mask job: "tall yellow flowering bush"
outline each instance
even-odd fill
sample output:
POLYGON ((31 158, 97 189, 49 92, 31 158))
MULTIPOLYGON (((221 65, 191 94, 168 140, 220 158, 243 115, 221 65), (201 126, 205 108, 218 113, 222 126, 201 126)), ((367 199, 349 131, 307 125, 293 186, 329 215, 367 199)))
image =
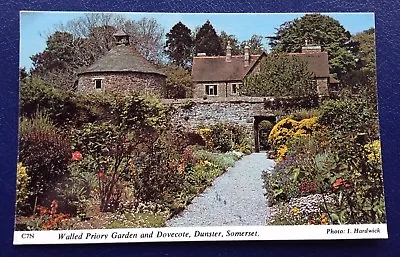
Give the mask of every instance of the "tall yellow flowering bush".
POLYGON ((272 129, 268 137, 268 142, 271 146, 275 148, 279 148, 280 146, 285 145, 287 141, 294 137, 299 137, 309 135, 318 129, 319 126, 317 122, 317 117, 311 117, 313 118, 304 119, 300 121, 295 120, 290 118, 283 119, 276 124, 272 129))
POLYGON ((17 211, 23 211, 22 209, 26 207, 28 199, 30 195, 30 192, 28 187, 29 185, 30 179, 27 173, 27 169, 20 161, 17 165, 17 211))

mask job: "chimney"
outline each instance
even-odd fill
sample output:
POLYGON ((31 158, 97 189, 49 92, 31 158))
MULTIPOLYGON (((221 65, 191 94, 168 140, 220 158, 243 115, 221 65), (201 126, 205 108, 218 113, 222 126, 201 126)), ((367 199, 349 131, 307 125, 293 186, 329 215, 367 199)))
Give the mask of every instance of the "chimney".
POLYGON ((113 36, 115 37, 117 47, 119 45, 123 45, 128 46, 129 44, 129 35, 124 32, 125 31, 120 30, 116 32, 113 36))
POLYGON ((232 48, 230 44, 230 42, 229 40, 226 48, 226 62, 231 62, 232 52, 232 50, 231 52, 232 48))
POLYGON ((320 45, 310 44, 309 44, 308 40, 305 40, 305 46, 302 47, 302 53, 317 53, 322 51, 322 49, 320 45))
POLYGON ((244 66, 247 67, 249 66, 250 56, 249 49, 250 49, 247 42, 246 43, 244 49, 244 66))

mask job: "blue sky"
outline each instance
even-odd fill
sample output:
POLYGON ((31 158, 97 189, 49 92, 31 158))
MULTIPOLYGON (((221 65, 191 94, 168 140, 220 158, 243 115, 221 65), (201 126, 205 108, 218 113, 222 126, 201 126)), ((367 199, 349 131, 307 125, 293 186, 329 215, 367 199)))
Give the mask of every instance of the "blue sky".
MULTIPOLYGON (((219 34, 222 31, 235 35, 240 41, 247 40, 254 34, 266 36, 273 35, 278 27, 286 21, 290 21, 296 18, 302 17, 305 13, 275 14, 243 13, 233 14, 216 14, 204 13, 200 14, 174 13, 119 13, 133 20, 138 20, 144 17, 156 19, 164 28, 166 34, 171 29, 173 25, 180 21, 192 30, 201 25, 208 19, 219 34)), ((54 32, 57 25, 65 23, 84 14, 75 12, 20 12, 20 67, 32 68, 31 61, 29 57, 45 49, 47 36, 54 32)), ((375 26, 374 16, 373 13, 324 13, 339 21, 347 30, 354 34, 375 26)), ((266 49, 268 40, 264 39, 263 43, 266 49)))

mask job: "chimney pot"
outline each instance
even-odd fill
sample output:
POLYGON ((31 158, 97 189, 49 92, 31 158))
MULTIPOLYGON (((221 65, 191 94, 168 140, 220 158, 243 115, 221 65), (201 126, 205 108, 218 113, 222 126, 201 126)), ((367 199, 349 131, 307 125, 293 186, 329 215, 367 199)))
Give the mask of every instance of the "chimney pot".
POLYGON ((249 66, 250 56, 250 47, 248 46, 248 42, 245 43, 244 52, 244 66, 247 67, 249 66))
POLYGON ((226 62, 231 62, 231 61, 232 51, 231 53, 232 48, 230 44, 230 42, 229 40, 226 48, 226 62))

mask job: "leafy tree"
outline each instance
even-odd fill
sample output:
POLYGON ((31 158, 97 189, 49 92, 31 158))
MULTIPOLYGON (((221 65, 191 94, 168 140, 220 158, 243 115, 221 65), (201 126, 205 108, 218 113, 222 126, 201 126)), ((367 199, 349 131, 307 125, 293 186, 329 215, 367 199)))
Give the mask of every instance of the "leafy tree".
POLYGON ((364 70, 370 72, 375 73, 376 67, 376 56, 375 35, 375 31, 374 27, 364 31, 353 36, 354 41, 358 42, 359 47, 358 52, 358 59, 359 57, 358 65, 360 70, 364 70))
MULTIPOLYGON (((261 54, 263 50, 263 46, 262 41, 263 37, 259 35, 252 35, 252 36, 249 41, 247 41, 249 48, 250 52, 250 54, 261 54)), ((241 44, 240 48, 243 49, 244 49, 246 42, 246 41, 243 41, 241 44)))
POLYGON ((169 33, 166 34, 167 39, 166 44, 167 49, 166 52, 174 65, 177 65, 183 68, 187 68, 191 66, 191 56, 193 45, 193 40, 191 36, 191 30, 182 23, 179 22, 173 26, 169 33))
POLYGON ((342 79, 342 83, 344 87, 344 92, 357 93, 361 98, 362 96, 376 113, 377 103, 376 73, 376 59, 375 36, 375 30, 371 28, 353 36, 353 40, 359 45, 359 50, 357 53, 358 60, 357 65, 357 69, 353 70, 345 75, 342 79))
POLYGON ((356 60, 357 44, 351 41, 351 34, 336 20, 328 16, 319 14, 306 14, 305 16, 283 23, 277 31, 275 37, 271 39, 270 44, 274 52, 300 52, 306 41, 312 43, 321 45, 322 49, 328 52, 329 56, 330 72, 337 75, 340 78, 349 71, 355 68, 356 60))
POLYGON ((74 39, 70 33, 57 31, 48 38, 46 49, 42 52, 34 55, 30 58, 33 62, 33 68, 31 72, 33 76, 39 76, 48 83, 54 84, 60 87, 68 87, 73 84, 74 79, 72 75, 74 70, 76 70, 82 63, 75 58, 81 47, 80 42, 74 39))
POLYGON ((215 30, 209 20, 207 20, 199 30, 195 37, 194 48, 196 54, 199 53, 205 53, 209 56, 217 56, 223 54, 223 51, 220 36, 219 38, 215 30))
POLYGON ((312 82, 314 76, 308 70, 307 63, 297 58, 297 57, 280 54, 269 54, 261 63, 260 72, 247 76, 241 89, 241 93, 244 95, 253 96, 264 96, 287 97, 300 97, 315 96, 317 92, 315 83, 312 82))
POLYGON ((163 69, 167 76, 166 85, 166 98, 171 98, 178 99, 188 97, 192 95, 193 87, 193 83, 191 75, 189 72, 181 67, 175 66, 168 66, 163 69))
POLYGON ((229 35, 224 31, 222 31, 220 35, 221 44, 224 54, 226 54, 226 48, 228 44, 228 40, 229 41, 232 48, 231 53, 233 55, 238 55, 242 53, 241 49, 242 49, 239 44, 239 42, 237 38, 233 35, 229 35))

